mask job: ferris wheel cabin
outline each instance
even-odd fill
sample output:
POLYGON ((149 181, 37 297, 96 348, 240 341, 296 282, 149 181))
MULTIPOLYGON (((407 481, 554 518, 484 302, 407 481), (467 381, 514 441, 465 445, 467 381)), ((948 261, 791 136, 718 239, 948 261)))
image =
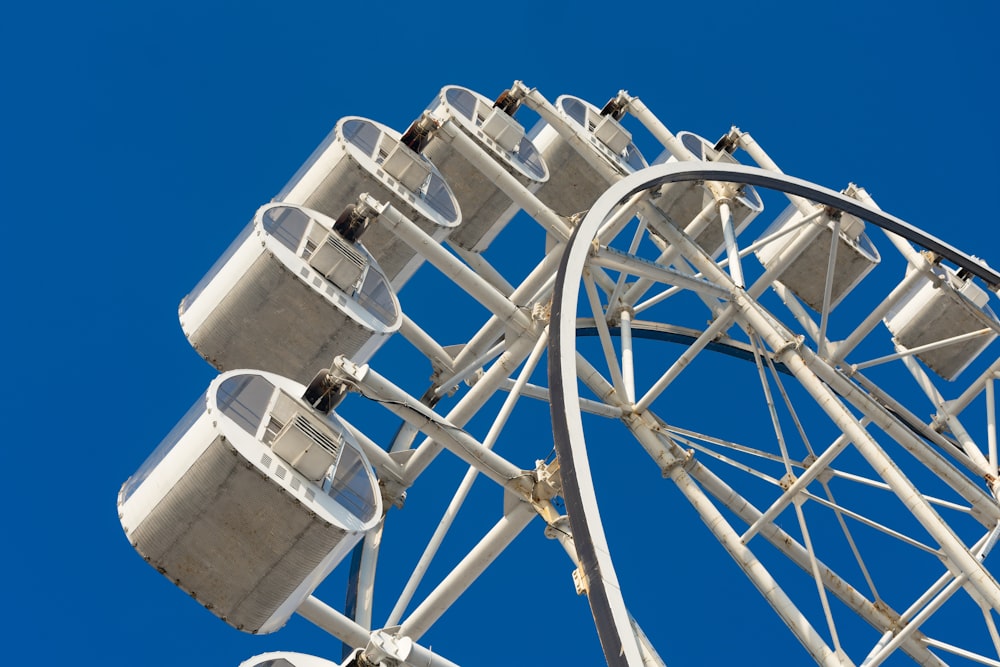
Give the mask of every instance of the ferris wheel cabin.
MULTIPOLYGON (((442 121, 450 120, 481 149, 483 155, 496 162, 530 191, 535 191, 550 177, 546 165, 540 154, 526 134, 525 128, 504 110, 482 95, 463 87, 446 85, 426 109, 442 121)), ((463 222, 449 237, 449 242, 472 252, 483 252, 520 208, 496 183, 481 172, 447 141, 432 133, 422 151, 440 171, 452 189, 460 206, 463 222)))
MULTIPOLYGON (((839 224, 831 213, 816 205, 814 212, 820 216, 811 223, 802 224, 807 216, 794 205, 789 205, 769 226, 758 241, 774 236, 774 240, 764 244, 755 253, 766 269, 781 264, 785 265, 778 279, 813 310, 822 312, 826 283, 826 279, 835 227, 839 228, 829 308, 833 310, 881 260, 878 251, 865 232, 865 221, 846 213, 839 213, 839 224), (815 224, 822 227, 803 250, 799 239, 815 230, 815 224)), ((843 193, 860 200, 863 190, 852 185, 843 193)))
POLYGON ((328 367, 334 357, 341 353, 363 364, 400 326, 403 314, 387 277, 363 244, 355 240, 358 225, 367 224, 346 215, 337 221, 307 208, 272 203, 259 209, 249 225, 179 306, 180 323, 190 342, 203 357, 220 370, 251 367, 265 370, 308 383, 320 369, 328 367))
POLYGON ((1000 322, 988 304, 990 294, 974 282, 973 277, 961 271, 957 272, 943 265, 933 265, 935 280, 928 278, 919 282, 889 312, 883 321, 894 337, 897 344, 909 349, 914 349, 961 336, 984 332, 966 339, 917 352, 916 356, 945 380, 953 380, 1000 334, 1000 322))
POLYGON ((529 137, 540 152, 549 170, 550 178, 535 192, 539 199, 557 213, 566 216, 588 210, 603 192, 617 180, 647 166, 647 162, 632 141, 631 133, 610 114, 604 115, 593 105, 575 96, 563 95, 556 99, 555 106, 579 141, 586 145, 603 167, 598 168, 587 161, 557 129, 543 120, 539 121, 529 133, 529 137))
MULTIPOLYGON (((361 194, 366 193, 381 203, 390 204, 437 241, 445 239, 461 222, 461 209, 451 189, 437 168, 424 156, 415 152, 402 142, 400 134, 384 125, 360 117, 348 117, 341 120, 277 196, 276 201, 304 206, 334 218, 356 202, 361 194)), ((423 261, 422 257, 384 226, 375 223, 365 233, 365 244, 395 288, 399 289, 413 274, 423 261)))
POLYGON ((382 512, 381 498, 372 468, 348 428, 334 414, 326 415, 313 410, 301 397, 306 389, 296 382, 265 372, 238 370, 221 375, 121 489, 118 500, 119 517, 129 541, 145 560, 232 627, 251 633, 268 633, 280 629, 304 600, 379 520, 382 512))
MULTIPOLYGON (((724 246, 724 238, 721 218, 717 202, 722 198, 729 202, 734 231, 737 235, 763 210, 763 203, 755 188, 748 186, 737 187, 727 183, 709 183, 688 181, 664 184, 660 189, 660 196, 654 200, 655 205, 678 227, 687 231, 692 238, 713 258, 720 254, 724 246), (707 212, 693 230, 689 226, 703 211, 707 212)), ((725 151, 716 149, 712 143, 692 132, 679 132, 677 137, 698 160, 734 164, 739 162, 725 151)), ((664 151, 652 164, 674 163, 679 160, 668 151, 664 151)))

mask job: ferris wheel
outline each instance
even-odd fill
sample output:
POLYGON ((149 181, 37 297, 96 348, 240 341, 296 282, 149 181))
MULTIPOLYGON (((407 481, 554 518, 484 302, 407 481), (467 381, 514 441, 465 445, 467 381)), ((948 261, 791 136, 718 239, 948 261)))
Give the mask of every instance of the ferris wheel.
MULTIPOLYGON (((404 133, 355 115, 342 119, 274 200, 261 207, 227 251, 180 304, 181 326, 195 350, 222 372, 118 494, 124 532, 142 557, 224 622, 247 633, 275 633, 296 613, 344 642, 343 657, 270 651, 244 661, 244 667, 449 666, 459 662, 439 633, 431 646, 423 641, 500 555, 534 531, 559 544, 571 576, 558 579, 567 595, 585 595, 608 665, 657 665, 685 635, 632 612, 638 599, 679 605, 671 553, 708 547, 726 553, 816 664, 876 666, 885 662, 1000 665, 1000 587, 987 559, 1000 534, 995 383, 1000 376, 999 321, 990 306, 1000 274, 978 259, 881 210, 865 188, 850 183, 839 192, 786 175, 750 134, 733 127, 715 143, 690 132, 672 133, 639 99, 622 91, 601 107, 567 94, 553 101, 517 81, 494 99, 459 86, 446 86, 404 133), (460 512, 479 477, 499 502, 473 540, 460 512), (317 589, 336 571, 348 582, 346 609, 323 602, 317 589), (637 123, 660 143, 656 159, 644 157, 626 123, 637 123), (456 488, 443 486, 437 468, 458 461, 467 467, 456 488), (385 350, 399 343, 408 362, 379 364, 385 350), (699 518, 703 526, 679 531, 681 514, 699 518), (436 281, 433 295, 419 285, 427 275, 436 281), (639 492, 637 478, 660 480, 639 492)), ((725 593, 706 584, 699 593, 722 607, 725 593)))

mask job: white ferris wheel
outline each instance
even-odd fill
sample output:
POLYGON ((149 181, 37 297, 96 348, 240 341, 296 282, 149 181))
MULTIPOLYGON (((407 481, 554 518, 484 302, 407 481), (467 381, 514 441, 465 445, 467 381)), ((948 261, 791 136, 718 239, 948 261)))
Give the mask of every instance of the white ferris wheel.
MULTIPOLYGON (((344 117, 280 193, 264 206, 180 305, 181 325, 192 346, 221 373, 118 494, 124 532, 142 557, 216 616, 245 633, 275 633, 296 613, 344 642, 344 656, 271 651, 246 660, 244 667, 443 667, 458 664, 444 636, 423 642, 504 551, 516 551, 527 577, 538 565, 518 542, 541 532, 562 550, 558 589, 585 597, 608 665, 664 665, 658 649, 685 642, 685 634, 631 612, 638 599, 685 605, 671 581, 685 576, 668 558, 697 544, 726 553, 810 657, 822 665, 1000 665, 1000 588, 987 560, 1000 534, 995 384, 1000 375, 999 322, 990 305, 1000 277, 990 266, 882 210, 864 188, 851 183, 839 192, 786 175, 750 134, 733 127, 714 143, 690 132, 672 133, 638 98, 621 91, 601 108, 567 94, 553 101, 518 81, 494 100, 460 86, 446 86, 403 134, 365 117, 344 117), (494 514, 462 524, 462 507, 471 492, 494 496, 494 514), (322 601, 317 590, 336 571, 347 583, 347 607, 322 601), (638 124, 661 144, 648 160, 634 143, 627 123, 638 124), (449 487, 435 471, 458 460, 466 471, 449 487), (408 363, 379 364, 390 344, 405 348, 408 363), (682 512, 704 522, 695 530, 677 530, 682 512), (424 275, 446 287, 414 290, 424 275), (660 477, 651 496, 638 478, 660 477)), ((725 591, 704 582, 701 595, 731 612, 725 591)))

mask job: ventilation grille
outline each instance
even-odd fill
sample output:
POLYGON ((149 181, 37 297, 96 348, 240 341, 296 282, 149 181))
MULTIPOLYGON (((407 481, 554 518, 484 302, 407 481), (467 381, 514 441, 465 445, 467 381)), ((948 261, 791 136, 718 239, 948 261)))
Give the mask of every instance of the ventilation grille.
POLYGON ((346 242, 337 233, 330 233, 327 237, 325 242, 309 257, 309 263, 339 288, 350 294, 363 277, 367 263, 366 256, 346 242))
POLYGON ((304 432, 307 436, 333 456, 339 455, 340 447, 339 443, 334 441, 311 424, 311 422, 301 415, 296 415, 295 420, 295 427, 304 432))
POLYGON ((352 263, 360 269, 364 268, 366 264, 365 256, 343 240, 339 235, 331 234, 327 238, 327 243, 337 249, 344 257, 348 261, 352 263))
POLYGON ((274 440, 273 451, 305 477, 313 481, 318 481, 324 476, 331 466, 335 466, 338 462, 342 448, 342 439, 316 426, 304 414, 296 413, 274 440))

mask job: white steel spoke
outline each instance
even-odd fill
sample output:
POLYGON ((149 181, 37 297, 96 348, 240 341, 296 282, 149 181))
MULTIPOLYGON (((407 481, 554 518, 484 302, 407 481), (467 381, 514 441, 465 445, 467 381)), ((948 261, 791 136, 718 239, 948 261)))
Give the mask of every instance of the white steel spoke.
MULTIPOLYGON (((503 353, 443 419, 451 427, 461 428, 495 393, 499 387, 530 353, 535 344, 532 335, 522 335, 510 344, 503 353)), ((411 483, 434 461, 444 445, 433 437, 427 437, 413 452, 412 456, 405 462, 404 474, 405 480, 411 483)), ((419 403, 415 405, 404 404, 419 412, 424 412, 419 403)), ((407 417, 414 417, 394 409, 408 423, 412 423, 407 417)), ((398 397, 408 402, 412 398, 402 394, 398 397)))
MULTIPOLYGON (((804 427, 776 368, 771 357, 766 358, 771 375, 781 394, 786 407, 792 419, 809 456, 813 457, 813 462, 810 467, 817 466, 820 473, 829 469, 829 464, 825 463, 819 468, 820 460, 816 456, 804 427)), ((839 510, 834 510, 834 514, 852 553, 873 596, 876 601, 880 600, 874 581, 843 515, 839 510)), ((826 478, 820 477, 819 481, 828 500, 835 505, 838 505, 826 478)), ((864 417, 861 421, 862 426, 867 426, 868 420, 864 417)), ((788 498, 794 500, 795 496, 789 493, 788 498)), ((825 336, 819 340, 825 341, 825 336)), ((805 488, 804 484, 798 488, 805 488)))
POLYGON ((828 665, 843 665, 837 653, 831 650, 769 572, 745 545, 740 542, 739 537, 722 515, 681 467, 675 467, 671 474, 672 479, 719 541, 748 576, 763 596, 819 664, 828 665))
POLYGON ((981 375, 958 397, 947 402, 947 409, 953 414, 960 414, 980 392, 984 391, 985 384, 994 379, 1000 379, 1000 357, 985 369, 981 375))
POLYGON ((839 374, 821 366, 816 366, 817 371, 823 381, 857 408, 863 410, 880 429, 894 441, 901 445, 918 460, 967 501, 982 515, 976 518, 985 525, 991 526, 1000 519, 1000 512, 995 499, 979 485, 973 482, 939 451, 928 444, 923 438, 937 445, 965 464, 972 470, 976 470, 974 463, 954 444, 919 420, 902 405, 861 374, 856 374, 854 378, 868 394, 861 393, 856 386, 839 374))
MULTIPOLYGON (((967 477, 961 476, 952 462, 944 458, 940 452, 930 447, 923 441, 898 430, 899 424, 891 424, 886 421, 873 419, 886 432, 924 463, 971 503, 989 514, 992 519, 1000 519, 993 497, 988 496, 981 487, 970 484, 967 477)), ((917 433, 928 442, 933 443, 972 470, 979 474, 989 474, 988 469, 984 469, 955 442, 946 437, 939 431, 924 423, 905 407, 862 374, 856 373, 852 376, 882 410, 888 409, 906 424, 907 428, 917 433)), ((883 416, 889 417, 886 411, 883 416)))
POLYGON ((813 576, 831 635, 835 650, 841 651, 839 636, 822 579, 814 548, 801 503, 795 501, 794 506, 806 550, 808 554, 813 576))
MULTIPOLYGON (((598 261, 594 261, 589 265, 592 280, 600 287, 606 298, 614 292, 616 283, 608 274, 604 269, 605 267, 598 261)), ((608 267, 617 270, 623 269, 619 263, 609 263, 608 267)))
POLYGON ((1000 633, 997 628, 996 623, 993 617, 993 610, 987 605, 980 601, 979 605, 984 617, 990 637, 993 642, 994 650, 997 656, 1000 657, 1000 633))
POLYGON ((458 384, 462 382, 472 375, 476 370, 481 368, 504 351, 505 344, 502 340, 478 357, 472 360, 452 375, 441 381, 435 392, 436 396, 441 396, 450 391, 458 384))
MULTIPOLYGON (((732 304, 765 339, 771 348, 783 350, 778 359, 786 364, 803 386, 844 432, 850 435, 858 450, 890 485, 906 506, 942 547, 956 572, 969 571, 974 585, 993 604, 1000 606, 1000 590, 995 579, 970 557, 964 546, 952 530, 921 498, 911 482, 817 375, 817 369, 826 365, 806 348, 794 349, 785 335, 760 309, 759 305, 746 296, 736 295, 732 304)), ((711 262, 699 262, 699 266, 710 280, 724 280, 725 276, 711 262)), ((668 240, 688 247, 691 243, 666 226, 660 230, 668 235, 668 240)), ((690 259, 699 260, 696 255, 686 254, 690 259)))
POLYGON ((474 271, 482 277, 499 292, 505 296, 509 297, 513 293, 515 288, 508 282, 501 272, 494 267, 479 253, 471 252, 457 245, 449 244, 450 249, 464 261, 472 267, 474 271))
MULTIPOLYGON (((617 308, 619 299, 625 287, 627 278, 629 274, 625 271, 622 271, 619 276, 614 289, 608 299, 609 311, 617 308)), ((634 256, 646 232, 647 224, 644 219, 640 219, 628 249, 628 254, 634 256)))
MULTIPOLYGON (((612 405, 589 399, 580 398, 579 403, 580 410, 587 413, 614 419, 621 418, 623 411, 621 407, 612 405)), ((550 389, 529 383, 524 386, 521 392, 522 396, 542 401, 546 403, 551 403, 550 389)), ((499 388, 504 391, 510 391, 514 385, 514 380, 508 380, 499 388)))
MULTIPOLYGON (((855 474, 839 470, 831 467, 829 470, 831 476, 845 479, 860 484, 883 490, 888 492, 892 492, 891 487, 883 481, 872 479, 855 474)), ((921 497, 930 504, 956 511, 969 514, 972 513, 972 509, 967 506, 961 505, 932 496, 925 494, 921 494, 921 497)))
MULTIPOLYGON (((637 214, 637 210, 640 202, 646 197, 645 193, 639 192, 634 195, 626 202, 619 207, 617 211, 607 218, 595 236, 601 244, 608 244, 619 235, 637 214)), ((640 224, 645 225, 645 221, 640 218, 640 224)))
POLYGON ((718 200, 718 206, 723 229, 724 241, 729 272, 736 286, 743 288, 745 284, 735 232, 733 226, 733 220, 729 200, 718 200))
POLYGON ((931 351, 991 334, 992 330, 988 328, 979 330, 955 336, 912 348, 903 348, 897 345, 898 352, 851 365, 853 370, 861 370, 896 360, 909 358, 927 351, 931 351))
POLYGON ((836 500, 828 482, 822 479, 820 483, 824 491, 825 496, 834 506, 838 508, 834 510, 835 517, 848 544, 852 554, 872 595, 873 599, 877 602, 881 602, 881 597, 878 592, 875 582, 851 532, 843 514, 839 509, 839 503, 836 500))
POLYGON ((615 388, 623 397, 628 395, 618 362, 613 342, 611 338, 606 315, 595 286, 591 272, 586 271, 584 277, 584 283, 589 303, 598 333, 605 360, 615 388))
MULTIPOLYGON (((612 269, 640 277, 652 279, 667 284, 682 286, 696 293, 719 298, 728 298, 728 292, 718 285, 708 282, 693 275, 687 275, 676 269, 671 269, 656 263, 617 250, 603 245, 596 252, 589 265, 590 267, 598 266, 612 269)), ((615 291, 614 286, 607 291, 612 295, 615 291)))
POLYGON ((788 288, 779 281, 774 281, 771 286, 774 291, 780 298, 789 311, 802 328, 813 341, 817 342, 821 342, 819 327, 805 308, 788 288))
POLYGON ((851 518, 911 546, 941 558, 942 554, 941 550, 930 546, 885 525, 871 519, 859 513, 829 501, 806 490, 802 492, 802 496, 832 510, 838 511, 851 518))
MULTIPOLYGON (((310 595, 295 612, 338 639, 351 646, 366 646, 371 638, 371 633, 365 628, 335 609, 315 597, 310 595)), ((410 647, 409 665, 419 665, 423 667, 460 667, 454 663, 414 642, 410 647)))
POLYGON ((830 362, 836 364, 844 360, 882 321, 886 314, 906 296, 912 288, 925 278, 925 274, 921 271, 911 271, 905 277, 874 309, 851 333, 847 338, 832 345, 833 352, 830 356, 830 362))
POLYGON ((362 550, 360 564, 357 575, 357 586, 354 619, 358 624, 367 629, 372 629, 372 617, 376 567, 384 526, 384 517, 375 528, 367 534, 361 546, 362 550))
MULTIPOLYGON (((669 465, 665 472, 674 482, 719 542, 736 562, 763 596, 819 664, 828 665, 842 665, 843 653, 831 650, 769 572, 746 545, 741 543, 736 532, 686 470, 684 465, 669 465)), ((638 420, 629 420, 627 425, 650 455, 657 461, 672 458, 677 464, 676 455, 684 456, 663 434, 651 431, 645 423, 638 420)))
MULTIPOLYGON (((691 236, 695 236, 708 225, 715 210, 715 202, 709 202, 691 221, 685 229, 685 233, 691 236)), ((633 303, 643 296, 650 287, 655 283, 655 278, 640 278, 630 286, 622 298, 622 302, 628 304, 633 303)), ((672 245, 668 245, 656 259, 653 263, 663 266, 668 266, 674 263, 679 256, 677 248, 672 245)), ((643 216, 643 221, 646 222, 647 218, 643 216)))
MULTIPOLYGON (((836 651, 841 652, 839 637, 829 604, 825 588, 821 579, 819 567, 801 503, 797 497, 792 499, 798 523, 809 558, 812 573, 830 633, 836 651)), ((750 334, 756 365, 777 440, 785 466, 786 474, 790 480, 794 477, 789 458, 788 450, 780 423, 767 375, 761 357, 759 340, 756 334, 752 330, 750 334)), ((740 542, 746 544, 742 536, 740 542)), ((769 365, 772 360, 768 359, 769 365)))
POLYGON ((996 405, 995 392, 995 382, 993 378, 990 378, 985 385, 986 406, 987 414, 987 429, 989 460, 990 470, 995 473, 998 469, 996 405))
POLYGON ((903 363, 924 391, 930 401, 938 408, 939 412, 935 417, 935 421, 938 425, 936 430, 940 430, 946 425, 960 445, 964 453, 982 470, 990 471, 990 464, 971 436, 966 430, 957 417, 951 415, 943 408, 945 401, 930 379, 914 358, 907 357, 903 359, 903 363))
POLYGON ((830 462, 843 451, 850 442, 850 438, 846 434, 840 436, 810 465, 798 476, 788 488, 745 532, 740 538, 746 543, 755 536, 763 526, 771 522, 814 480, 829 469, 830 462))
POLYGON ((922 640, 931 647, 948 652, 952 654, 989 667, 1000 667, 1000 661, 988 658, 945 642, 926 637, 922 640))
MULTIPOLYGON (((398 623, 438 550, 469 493, 478 474, 476 467, 470 466, 460 484, 391 612, 386 622, 389 627, 398 623)), ((527 380, 534 371, 548 341, 547 328, 538 339, 528 359, 522 368, 517 380, 505 400, 487 435, 482 444, 486 449, 492 449, 509 418, 527 380)))
POLYGON ((744 247, 739 254, 740 258, 744 258, 755 252, 761 248, 774 242, 779 239, 794 233, 813 222, 825 213, 821 208, 813 211, 794 224, 765 236, 744 247))
MULTIPOLYGON (((903 625, 893 633, 889 632, 875 647, 863 663, 863 667, 875 667, 891 655, 893 651, 918 632, 921 625, 955 593, 960 589, 967 579, 965 574, 955 577, 947 573, 942 576, 906 610, 900 616, 900 621, 903 625)), ((976 559, 982 561, 989 554, 1000 535, 1000 524, 978 540, 972 550, 976 559)), ((997 644, 995 629, 988 609, 984 608, 991 635, 997 644)))
POLYGON ((761 357, 759 340, 755 333, 751 330, 750 335, 753 350, 755 363, 771 421, 784 465, 786 474, 791 477, 793 473, 789 460, 789 454, 780 423, 773 397, 761 357))
POLYGON ((818 346, 817 354, 821 357, 826 357, 826 335, 830 311, 832 307, 831 303, 833 283, 834 278, 841 225, 841 215, 832 216, 832 232, 828 262, 825 276, 819 333, 817 338, 818 346))
POLYGON ((402 622, 399 633, 415 640, 420 638, 430 627, 531 521, 536 515, 534 508, 529 503, 518 503, 515 508, 498 522, 410 615, 402 622))
MULTIPOLYGON (((822 569, 824 585, 853 610, 877 628, 887 629, 896 625, 897 617, 888 606, 882 607, 873 604, 835 573, 824 565, 822 569)), ((689 467, 689 473, 714 497, 739 516, 748 525, 758 523, 761 515, 759 511, 705 467, 696 463, 689 467)), ((774 524, 765 524, 761 530, 762 536, 805 571, 810 567, 807 551, 791 536, 774 524)), ((937 661, 926 661, 930 656, 924 647, 907 638, 904 642, 905 650, 912 655, 919 653, 927 664, 942 664, 937 661)))
POLYGON ((683 288, 679 286, 675 286, 664 290, 646 300, 634 306, 633 311, 637 314, 645 310, 662 302, 670 297, 682 292, 683 288))
MULTIPOLYGON (((795 231, 812 222, 824 212, 818 211, 809 215, 790 227, 771 234, 758 240, 739 251, 738 256, 741 260, 768 244, 795 231)), ((678 285, 667 289, 639 304, 634 307, 634 311, 638 313, 666 299, 683 290, 683 286, 678 285)), ((782 287, 780 283, 761 281, 756 287, 758 293, 760 289, 770 283, 777 289, 782 287)), ((663 264, 664 258, 674 246, 670 246, 656 263, 663 264)), ((691 277, 697 279, 703 279, 702 272, 695 271, 691 277)), ((724 266, 728 263, 727 259, 718 261, 717 266, 724 266)), ((714 204, 709 204, 705 211, 709 211, 714 204)), ((877 324, 881 320, 881 316, 873 321, 877 324)), ((626 298, 631 296, 632 288, 626 298)), ((635 284, 640 284, 644 278, 635 284)), ((671 255, 677 255, 676 251, 671 255)))
POLYGON ((766 474, 753 467, 735 460, 700 444, 695 442, 684 442, 696 451, 701 452, 712 458, 767 482, 776 487, 780 487, 781 483, 780 479, 766 474))
POLYGON ((706 330, 691 344, 635 405, 635 411, 641 412, 647 409, 650 405, 688 365, 692 359, 719 335, 731 326, 736 315, 736 310, 730 306, 723 310, 706 330))
MULTIPOLYGON (((768 451, 750 447, 739 443, 710 436, 685 429, 669 424, 663 423, 662 428, 679 442, 683 442, 692 446, 696 445, 694 439, 713 444, 775 462, 782 462, 786 460, 781 456, 768 451)), ((793 466, 803 469, 808 468, 803 461, 791 461, 793 466)))
POLYGON ((621 353, 622 374, 626 400, 629 405, 633 405, 635 401, 635 378, 632 337, 631 320, 632 316, 629 309, 625 308, 620 311, 621 353))

